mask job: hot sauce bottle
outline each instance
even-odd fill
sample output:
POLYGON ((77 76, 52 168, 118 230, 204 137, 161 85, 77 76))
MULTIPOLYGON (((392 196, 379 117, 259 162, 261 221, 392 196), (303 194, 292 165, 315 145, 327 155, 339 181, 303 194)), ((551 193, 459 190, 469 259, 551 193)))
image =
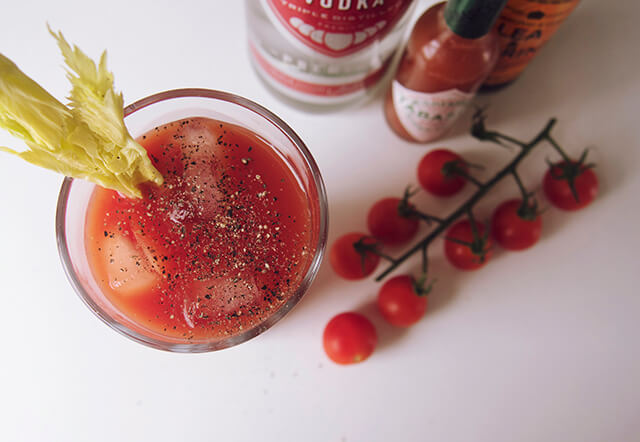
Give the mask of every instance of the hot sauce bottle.
POLYGON ((442 136, 467 106, 496 63, 499 53, 499 44, 496 30, 491 28, 507 0, 450 0, 446 3, 439 3, 430 8, 417 20, 400 61, 396 75, 385 99, 385 112, 388 123, 397 134, 410 141, 421 143, 432 141, 442 136))
POLYGON ((486 91, 500 88, 509 84, 517 78, 578 4, 580 0, 509 0, 497 21, 495 26, 498 32, 500 43, 500 54, 497 64, 481 88, 486 91))

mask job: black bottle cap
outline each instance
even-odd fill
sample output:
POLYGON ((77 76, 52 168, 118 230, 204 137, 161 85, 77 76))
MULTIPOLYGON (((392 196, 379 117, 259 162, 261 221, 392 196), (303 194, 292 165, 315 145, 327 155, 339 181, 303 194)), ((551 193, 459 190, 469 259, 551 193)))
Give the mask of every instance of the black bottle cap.
POLYGON ((487 34, 491 28, 508 0, 449 0, 446 5, 444 11, 444 17, 447 24, 452 31, 461 37, 471 39, 479 38, 487 34))

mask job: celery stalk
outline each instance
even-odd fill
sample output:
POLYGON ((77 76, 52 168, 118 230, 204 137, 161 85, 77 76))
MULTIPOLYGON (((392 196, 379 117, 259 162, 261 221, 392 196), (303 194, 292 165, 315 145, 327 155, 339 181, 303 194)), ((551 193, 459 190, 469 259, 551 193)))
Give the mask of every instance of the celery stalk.
POLYGON ((120 192, 130 197, 141 197, 138 184, 149 181, 162 185, 163 178, 150 161, 144 149, 128 133, 123 120, 123 98, 114 90, 113 75, 106 69, 106 53, 103 53, 98 66, 77 47, 71 47, 60 33, 51 32, 58 42, 68 69, 68 77, 72 85, 69 108, 61 103, 19 69, 11 60, 0 54, 0 126, 25 142, 27 149, 21 152, 0 145, 0 150, 14 154, 31 163, 76 178, 85 179, 120 192))

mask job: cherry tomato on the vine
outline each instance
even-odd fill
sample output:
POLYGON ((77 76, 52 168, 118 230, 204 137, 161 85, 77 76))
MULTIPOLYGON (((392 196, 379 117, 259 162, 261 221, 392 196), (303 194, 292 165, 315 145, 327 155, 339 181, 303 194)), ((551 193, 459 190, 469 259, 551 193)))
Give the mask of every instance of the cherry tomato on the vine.
POLYGON ((510 250, 524 250, 534 245, 539 239, 541 234, 542 222, 541 216, 535 212, 535 208, 530 208, 527 214, 526 208, 522 214, 522 199, 513 199, 503 202, 495 211, 492 218, 491 228, 493 239, 504 248, 510 250))
POLYGON ((543 181, 543 188, 546 195, 549 200, 554 206, 564 210, 573 211, 583 208, 591 203, 596 197, 598 190, 598 180, 594 171, 589 167, 580 163, 574 162, 570 163, 564 162, 560 162, 555 164, 546 171, 543 181), (576 193, 577 201, 571 189, 567 175, 574 176, 573 180, 576 193))
POLYGON ((475 270, 485 265, 492 255, 492 245, 491 241, 485 234, 485 226, 481 223, 475 222, 476 235, 474 236, 472 225, 470 221, 466 219, 454 224, 448 231, 445 237, 444 246, 445 255, 451 264, 462 270, 475 270))
POLYGON ((373 205, 369 211, 367 218, 368 229, 373 236, 385 244, 390 245, 400 245, 412 239, 418 230, 419 226, 419 219, 414 216, 403 214, 402 209, 403 199, 399 198, 384 198, 373 205))
POLYGON ((330 263, 335 272, 343 278, 351 280, 361 279, 371 274, 375 269, 379 263, 380 257, 370 249, 376 247, 377 241, 373 238, 363 233, 348 233, 338 238, 332 245, 329 256, 330 263))
POLYGON ((468 169, 463 159, 457 154, 446 149, 435 149, 426 154, 419 163, 417 173, 419 182, 424 189, 437 196, 450 196, 456 193, 463 188, 467 180, 458 174, 455 174, 455 168, 467 174, 468 169))
POLYGON ((400 275, 392 278, 385 282, 380 289, 377 299, 377 305, 380 312, 387 322, 395 326, 402 327, 408 327, 420 320, 425 313, 427 308, 427 296, 417 293, 415 279, 409 275, 400 275))
POLYGON ((339 364, 351 364, 361 362, 367 359, 373 352, 377 343, 377 336, 375 328, 371 322, 361 314, 353 312, 345 312, 333 317, 327 324, 324 330, 323 337, 323 347, 328 357, 333 361, 339 364))

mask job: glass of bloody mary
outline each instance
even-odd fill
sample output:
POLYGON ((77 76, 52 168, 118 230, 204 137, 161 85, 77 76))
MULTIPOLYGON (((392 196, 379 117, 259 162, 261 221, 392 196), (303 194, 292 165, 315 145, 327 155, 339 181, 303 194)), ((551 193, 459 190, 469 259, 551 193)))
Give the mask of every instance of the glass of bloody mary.
POLYGON ((154 165, 164 176, 163 185, 141 184, 142 198, 133 199, 83 180, 65 178, 59 195, 56 224, 59 253, 68 279, 85 304, 110 327, 136 341, 158 349, 177 352, 201 352, 217 350, 242 343, 262 333, 284 316, 305 295, 319 268, 327 240, 327 198, 319 170, 307 147, 286 123, 262 106, 234 94, 202 89, 183 89, 159 93, 138 101, 124 109, 125 122, 132 136, 146 149, 154 165))

